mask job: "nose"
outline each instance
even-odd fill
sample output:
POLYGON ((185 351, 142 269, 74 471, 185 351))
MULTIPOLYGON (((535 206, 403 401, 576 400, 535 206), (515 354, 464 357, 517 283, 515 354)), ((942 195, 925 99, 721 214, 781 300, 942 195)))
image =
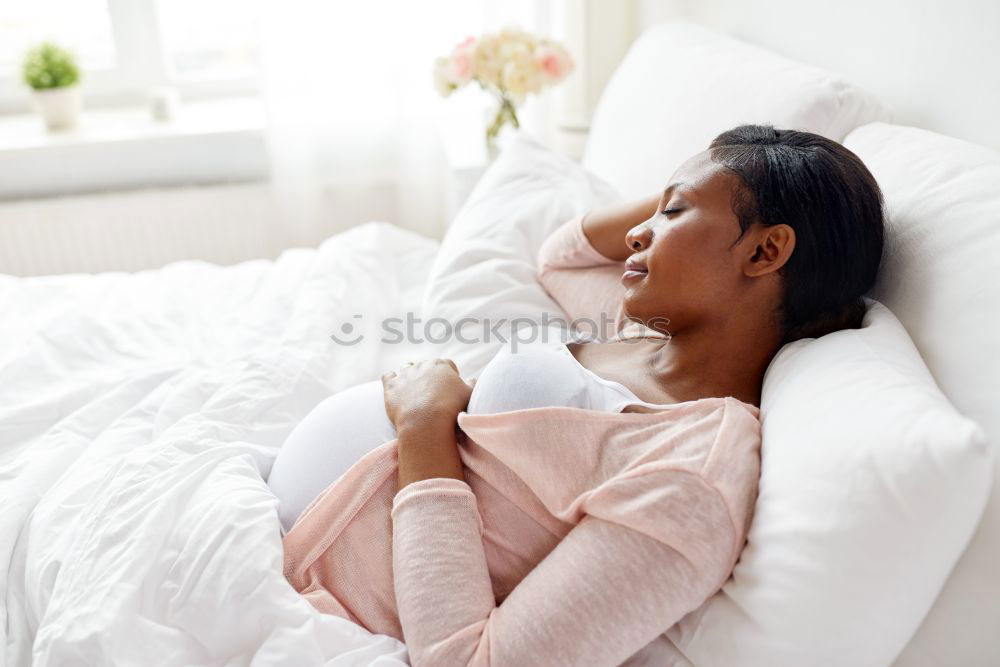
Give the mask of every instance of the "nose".
POLYGON ((648 248, 652 241, 653 233, 648 224, 642 223, 629 230, 626 235, 626 243, 630 250, 637 252, 648 248))

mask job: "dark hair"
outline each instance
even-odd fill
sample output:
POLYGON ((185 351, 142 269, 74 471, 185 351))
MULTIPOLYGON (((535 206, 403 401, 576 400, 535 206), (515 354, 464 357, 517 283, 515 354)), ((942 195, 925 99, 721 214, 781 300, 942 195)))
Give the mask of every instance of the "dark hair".
POLYGON ((796 233, 796 246, 782 271, 785 293, 780 315, 785 342, 823 335, 843 328, 859 328, 866 309, 862 296, 874 286, 882 258, 884 230, 884 206, 882 193, 874 177, 857 156, 837 142, 809 132, 777 129, 769 125, 742 125, 718 135, 710 144, 710 158, 738 176, 743 186, 735 189, 732 204, 743 234, 755 223, 765 225, 788 224, 796 233))

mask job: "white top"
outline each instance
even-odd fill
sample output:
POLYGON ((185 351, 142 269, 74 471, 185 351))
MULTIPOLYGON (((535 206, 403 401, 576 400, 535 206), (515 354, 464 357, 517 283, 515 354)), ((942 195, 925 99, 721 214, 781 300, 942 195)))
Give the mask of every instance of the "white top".
POLYGON ((564 343, 533 345, 515 352, 506 347, 495 355, 478 378, 470 398, 467 411, 471 414, 488 414, 528 408, 561 406, 611 412, 619 412, 631 403, 653 407, 657 405, 641 400, 624 385, 601 377, 581 364, 564 343))
MULTIPOLYGON (((288 530, 309 503, 365 454, 396 437, 396 432, 385 411, 382 381, 375 380, 340 391, 320 402, 291 433, 278 454, 268 478, 268 484, 280 501, 279 513, 284 531, 288 530)), ((548 330, 542 341, 502 348, 491 360, 477 378, 467 409, 469 414, 487 414, 528 408, 562 406, 617 413, 630 404, 658 407, 640 399, 622 384, 605 379, 581 365, 556 333, 548 330)))

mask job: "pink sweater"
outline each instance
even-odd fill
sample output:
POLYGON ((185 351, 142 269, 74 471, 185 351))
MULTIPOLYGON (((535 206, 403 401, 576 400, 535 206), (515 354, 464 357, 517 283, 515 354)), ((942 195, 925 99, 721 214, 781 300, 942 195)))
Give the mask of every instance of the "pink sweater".
MULTIPOLYGON (((537 408, 485 415, 460 414, 459 423, 466 436, 460 448, 466 480, 427 479, 396 492, 396 441, 387 442, 364 457, 309 506, 285 538, 285 575, 293 586, 323 612, 340 615, 371 630, 405 640, 414 665, 614 665, 625 661, 714 594, 730 575, 744 543, 757 490, 760 436, 757 408, 732 398, 707 398, 648 413, 608 413, 564 407, 537 408)), ((584 238, 579 217, 558 229, 541 248, 539 280, 572 317, 597 317, 602 308, 620 317, 621 265, 600 255, 584 238)))

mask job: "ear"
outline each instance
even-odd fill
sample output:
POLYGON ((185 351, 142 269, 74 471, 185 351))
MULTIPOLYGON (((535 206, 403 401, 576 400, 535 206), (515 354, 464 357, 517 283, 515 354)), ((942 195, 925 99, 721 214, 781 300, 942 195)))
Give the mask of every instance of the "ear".
POLYGON ((776 272, 786 264, 795 247, 795 232, 790 226, 783 224, 768 226, 759 226, 748 233, 748 239, 749 243, 745 244, 746 254, 743 260, 743 273, 748 277, 757 277, 776 272))

